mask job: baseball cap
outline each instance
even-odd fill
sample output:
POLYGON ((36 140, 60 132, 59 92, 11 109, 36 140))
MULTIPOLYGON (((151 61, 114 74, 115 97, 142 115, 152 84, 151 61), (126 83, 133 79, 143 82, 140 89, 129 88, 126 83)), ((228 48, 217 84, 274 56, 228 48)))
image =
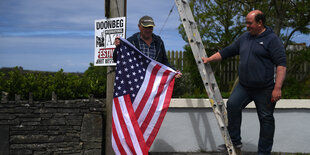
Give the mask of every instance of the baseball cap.
POLYGON ((141 25, 144 27, 154 27, 155 25, 153 20, 152 17, 148 16, 144 16, 140 18, 139 23, 141 25))

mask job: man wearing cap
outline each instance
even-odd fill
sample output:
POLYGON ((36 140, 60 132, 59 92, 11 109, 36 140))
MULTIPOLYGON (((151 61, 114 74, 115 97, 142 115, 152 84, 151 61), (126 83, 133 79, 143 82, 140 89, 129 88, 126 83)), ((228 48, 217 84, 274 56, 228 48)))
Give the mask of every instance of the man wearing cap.
MULTIPOLYGON (((130 37, 127 40, 131 43, 138 49, 142 52, 149 57, 170 67, 172 67, 168 61, 165 48, 164 43, 160 36, 154 34, 153 31, 153 27, 155 26, 154 21, 151 16, 144 16, 140 18, 138 25, 140 32, 138 32, 134 34, 130 37)), ((120 45, 120 41, 117 37, 115 40, 115 45, 118 46, 120 45)), ((183 73, 178 73, 175 78, 180 78, 182 74, 183 73)), ((116 51, 115 53, 114 51, 113 56, 114 61, 116 61, 116 51)))

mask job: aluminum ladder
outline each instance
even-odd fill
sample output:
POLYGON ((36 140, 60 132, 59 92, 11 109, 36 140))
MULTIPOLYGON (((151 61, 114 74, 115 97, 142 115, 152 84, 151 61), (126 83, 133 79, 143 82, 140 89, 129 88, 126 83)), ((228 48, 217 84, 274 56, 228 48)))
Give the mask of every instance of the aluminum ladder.
POLYGON ((202 61, 202 57, 207 57, 203 43, 195 21, 192 13, 191 9, 187 0, 175 0, 176 5, 187 36, 197 65, 207 93, 208 94, 210 103, 216 118, 223 138, 229 155, 236 155, 236 152, 231 140, 229 134, 227 127, 227 114, 226 107, 223 100, 213 72, 210 63, 204 64, 202 61))

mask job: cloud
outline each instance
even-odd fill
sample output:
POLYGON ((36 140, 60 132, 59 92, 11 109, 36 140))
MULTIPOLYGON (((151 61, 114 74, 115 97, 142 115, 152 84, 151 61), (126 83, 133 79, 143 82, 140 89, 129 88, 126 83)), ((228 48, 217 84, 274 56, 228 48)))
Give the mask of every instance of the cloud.
POLYGON ((5 0, 0 8, 1 12, 0 23, 0 29, 8 32, 12 31, 16 32, 23 31, 47 31, 56 30, 54 31, 63 30, 88 30, 93 28, 93 21, 98 18, 102 18, 104 15, 104 5, 103 0, 59 0, 47 1, 29 0, 25 1, 15 0, 10 0, 12 1, 5 0))
POLYGON ((89 65, 89 63, 93 61, 94 53, 94 49, 93 47, 94 43, 92 38, 57 38, 35 37, 30 38, 32 39, 21 37, 7 37, 5 38, 0 38, 1 45, 0 48, 0 66, 11 67, 17 66, 21 66, 27 69, 38 70, 53 71, 57 71, 61 68, 68 72, 82 72, 86 70, 89 65))
POLYGON ((141 0, 131 0, 131 2, 127 4, 128 8, 128 25, 132 25, 137 26, 139 18, 145 15, 149 15, 149 16, 153 17, 154 20, 156 25, 156 29, 160 30, 168 16, 169 13, 172 6, 174 6, 173 12, 172 13, 169 17, 169 19, 165 26, 166 29, 174 29, 180 24, 178 12, 176 6, 174 5, 174 1, 160 0, 155 1, 151 0, 147 1, 143 1, 141 4, 141 0), (146 7, 146 2, 149 7, 146 7), (149 8, 152 7, 152 9, 149 8))
MULTIPOLYGON (((93 62, 94 52, 94 21, 97 19, 104 19, 105 8, 104 5, 104 0, 54 0, 50 1, 26 0, 0 0, 0 67, 8 67, 21 66, 27 69, 56 71, 62 68, 67 72, 74 71, 84 72, 88 68, 90 62, 93 62)), ((131 0, 127 2, 127 37, 138 31, 137 23, 140 17, 144 15, 149 15, 153 17, 156 23, 154 32, 158 34, 168 16, 169 12, 175 1, 157 0, 159 1, 149 0, 131 0)), ((175 30, 180 23, 176 7, 174 10, 161 33, 161 36, 165 43, 167 50, 181 50, 184 42, 175 30)))

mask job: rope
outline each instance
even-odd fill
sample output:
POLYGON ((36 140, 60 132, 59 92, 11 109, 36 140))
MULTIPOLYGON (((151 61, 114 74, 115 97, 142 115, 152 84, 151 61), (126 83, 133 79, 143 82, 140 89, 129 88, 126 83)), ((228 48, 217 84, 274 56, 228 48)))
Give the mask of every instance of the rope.
POLYGON ((160 35, 162 31, 165 26, 168 19, 172 12, 175 5, 175 3, 174 3, 171 9, 170 10, 170 11, 161 29, 160 30, 159 35, 160 35))
POLYGON ((118 0, 115 1, 116 3, 118 13, 118 17, 120 17, 120 13, 119 9, 118 0))

